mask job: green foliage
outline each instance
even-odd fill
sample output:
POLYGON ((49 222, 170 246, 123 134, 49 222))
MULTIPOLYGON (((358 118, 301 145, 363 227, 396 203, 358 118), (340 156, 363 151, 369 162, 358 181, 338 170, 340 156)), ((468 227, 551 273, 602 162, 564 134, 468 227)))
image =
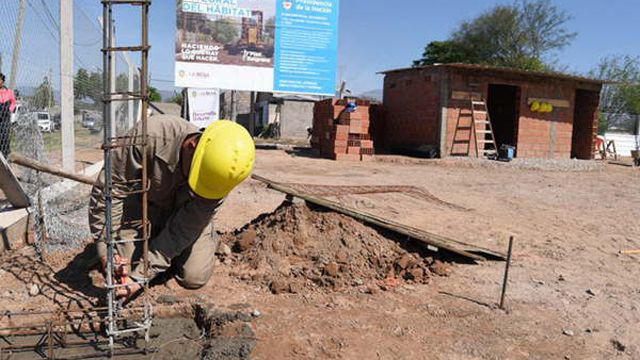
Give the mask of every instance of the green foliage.
POLYGON ((601 112, 598 116, 598 134, 600 135, 604 135, 609 127, 609 116, 608 116, 601 112))
POLYGON ((42 83, 37 87, 34 95, 31 100, 31 106, 37 109, 45 109, 55 105, 53 89, 48 78, 46 76, 42 83))
POLYGON ((161 102, 162 100, 161 94, 159 93, 158 89, 152 86, 150 86, 149 89, 149 101, 154 102, 161 102))
POLYGON ((589 74, 592 77, 605 80, 611 80, 617 82, 617 84, 606 84, 603 88, 601 95, 601 111, 618 114, 624 113, 635 114, 640 114, 640 57, 622 56, 610 56, 602 59, 596 68, 592 69, 589 74))
POLYGON ((81 68, 77 72, 74 78, 74 95, 75 99, 79 100, 87 97, 87 88, 89 81, 89 74, 86 69, 81 68))
POLYGON ((220 19, 211 23, 211 33, 215 40, 221 43, 226 44, 232 43, 237 40, 239 36, 237 27, 233 21, 229 19, 220 19))
MULTIPOLYGON (((600 132, 604 133, 618 114, 625 114, 640 115, 640 57, 633 57, 628 56, 611 56, 602 59, 596 68, 592 69, 589 74, 591 77, 618 82, 614 84, 605 84, 601 92, 600 101, 600 132)), ((628 124, 629 131, 633 131, 634 124, 628 124)), ((626 126, 618 124, 617 127, 624 128, 626 126)))
POLYGON ((101 102, 103 87, 102 72, 93 72, 89 73, 86 69, 80 68, 74 77, 74 97, 78 100, 89 99, 96 103, 101 102))
POLYGON ((173 95, 169 100, 169 102, 175 103, 181 106, 182 106, 183 102, 183 97, 182 92, 175 92, 175 90, 173 95))
POLYGON ((499 5, 483 13, 474 19, 464 22, 455 30, 447 41, 435 41, 427 44, 422 58, 414 61, 414 66, 430 65, 436 63, 450 63, 454 62, 471 63, 510 67, 531 70, 544 70, 548 68, 544 59, 554 52, 570 44, 577 34, 568 31, 564 25, 572 18, 564 11, 559 9, 548 0, 521 0, 511 5, 499 5))
POLYGON ((420 60, 415 60, 413 65, 416 66, 432 65, 436 63, 468 63, 470 58, 469 54, 456 42, 449 40, 447 41, 433 41, 427 45, 420 60))

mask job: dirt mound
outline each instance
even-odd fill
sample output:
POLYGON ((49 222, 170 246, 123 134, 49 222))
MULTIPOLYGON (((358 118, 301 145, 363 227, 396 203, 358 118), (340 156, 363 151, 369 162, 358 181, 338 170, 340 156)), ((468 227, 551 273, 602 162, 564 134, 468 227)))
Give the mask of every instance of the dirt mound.
POLYGON ((427 283, 432 273, 443 275, 448 272, 448 265, 436 260, 422 247, 361 223, 349 217, 333 212, 313 209, 303 204, 292 204, 287 202, 271 213, 258 218, 237 233, 223 237, 221 256, 225 265, 229 266, 231 275, 246 281, 258 282, 268 287, 274 293, 297 293, 319 288, 337 290, 354 286, 370 292, 393 287, 404 281, 427 283))

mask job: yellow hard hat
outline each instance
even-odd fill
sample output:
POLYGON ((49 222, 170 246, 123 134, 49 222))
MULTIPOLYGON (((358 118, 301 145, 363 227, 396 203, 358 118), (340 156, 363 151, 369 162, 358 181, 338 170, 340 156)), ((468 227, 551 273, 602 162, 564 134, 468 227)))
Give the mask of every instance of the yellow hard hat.
POLYGON ((255 145, 252 138, 245 128, 232 121, 224 120, 218 120, 207 127, 201 136, 195 151, 189 174, 188 182, 191 190, 201 197, 208 199, 222 199, 236 186, 249 176, 255 162, 255 145))
POLYGON ((530 111, 531 110, 533 112, 539 111, 541 106, 540 102, 536 100, 531 103, 530 111))
POLYGON ((552 104, 548 103, 547 104, 547 112, 553 112, 554 108, 552 104))

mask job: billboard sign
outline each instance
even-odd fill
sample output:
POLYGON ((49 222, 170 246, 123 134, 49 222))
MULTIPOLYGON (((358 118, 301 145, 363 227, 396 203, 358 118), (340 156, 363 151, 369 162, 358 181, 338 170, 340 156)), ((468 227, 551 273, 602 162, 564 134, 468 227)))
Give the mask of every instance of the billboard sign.
POLYGON ((194 88, 218 88, 235 90, 333 95, 335 91, 337 56, 339 0, 177 0, 177 28, 175 50, 176 63, 175 74, 176 86, 194 88))
POLYGON ((219 104, 220 94, 218 89, 198 89, 192 88, 187 90, 188 100, 189 121, 200 128, 205 128, 213 122, 219 119, 219 104))

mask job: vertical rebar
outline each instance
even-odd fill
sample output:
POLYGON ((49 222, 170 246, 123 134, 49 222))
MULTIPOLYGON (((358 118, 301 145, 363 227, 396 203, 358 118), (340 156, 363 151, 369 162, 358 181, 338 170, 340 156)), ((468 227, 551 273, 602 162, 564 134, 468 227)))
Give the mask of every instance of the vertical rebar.
POLYGON ((500 309, 504 309, 504 302, 505 298, 508 279, 509 270, 511 261, 513 240, 514 236, 510 236, 509 240, 507 257, 503 281, 501 296, 499 307, 500 309))
POLYGON ((112 204, 112 184, 110 143, 112 135, 111 117, 110 86, 110 73, 112 58, 112 52, 109 50, 111 42, 112 10, 110 2, 103 2, 103 109, 103 138, 104 160, 104 183, 103 192, 105 207, 105 221, 104 228, 105 239, 107 246, 107 258, 105 271, 107 286, 107 304, 108 308, 107 323, 107 334, 109 338, 109 351, 112 356, 114 348, 114 311, 113 304, 115 297, 115 291, 112 270, 113 272, 114 246, 112 239, 112 226, 111 222, 112 204))
POLYGON ((143 141, 142 154, 142 184, 143 188, 142 197, 142 221, 143 251, 143 266, 144 278, 143 290, 144 312, 144 322, 147 327, 145 331, 145 350, 149 340, 149 336, 151 316, 150 302, 148 296, 149 273, 148 250, 149 231, 148 218, 148 194, 147 153, 147 121, 149 100, 148 87, 148 57, 149 53, 148 32, 148 20, 149 4, 147 1, 142 7, 141 21, 142 29, 141 77, 140 81, 142 100, 141 104, 142 108, 141 124, 143 141))

